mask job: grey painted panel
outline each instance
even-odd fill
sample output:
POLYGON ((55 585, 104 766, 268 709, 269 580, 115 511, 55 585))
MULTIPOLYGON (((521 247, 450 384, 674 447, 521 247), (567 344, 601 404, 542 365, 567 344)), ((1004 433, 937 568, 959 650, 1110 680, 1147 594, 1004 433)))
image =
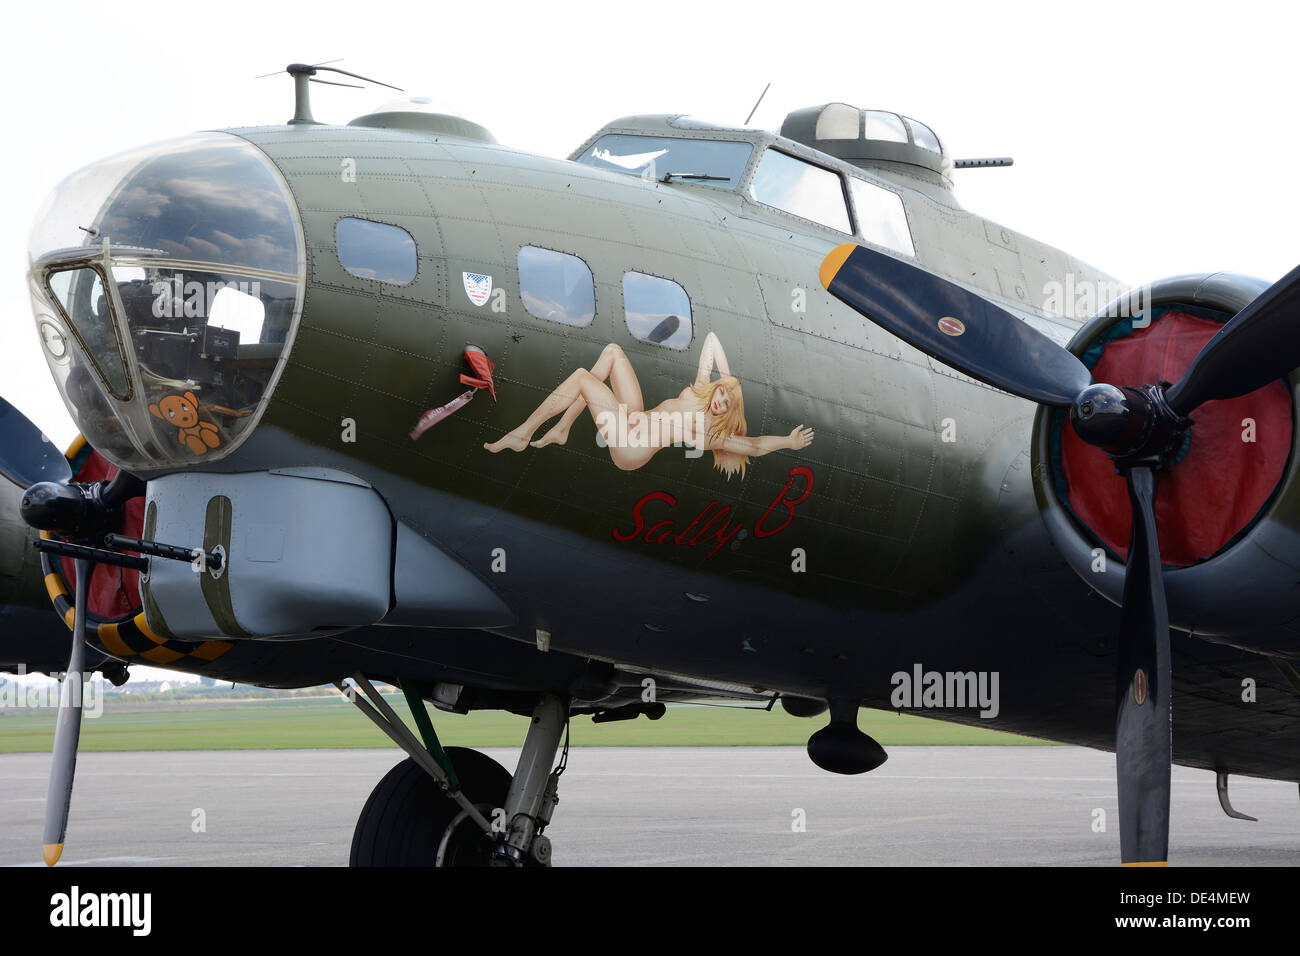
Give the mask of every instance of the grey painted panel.
POLYGON ((898 339, 865 317, 836 302, 819 285, 808 281, 798 282, 767 274, 758 274, 759 284, 767 304, 768 315, 774 324, 813 335, 891 358, 899 358, 898 339))
MULTIPOLYGON (((218 495, 229 498, 232 510, 228 564, 224 570, 234 619, 245 634, 225 634, 229 637, 307 637, 319 632, 377 623, 389 610, 393 525, 388 509, 377 493, 347 477, 325 479, 259 472, 231 475, 192 473, 170 475, 149 482, 148 501, 158 507, 158 540, 191 548, 202 543, 209 500, 218 495)), ((200 574, 185 562, 153 560, 148 587, 171 632, 178 637, 207 638, 222 636, 220 608, 211 608, 200 586, 200 574)))

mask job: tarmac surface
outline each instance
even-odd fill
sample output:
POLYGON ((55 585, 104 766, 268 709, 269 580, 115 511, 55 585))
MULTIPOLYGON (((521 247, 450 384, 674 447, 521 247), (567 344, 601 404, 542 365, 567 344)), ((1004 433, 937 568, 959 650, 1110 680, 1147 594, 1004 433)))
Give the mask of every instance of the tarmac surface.
MULTIPOLYGON (((886 764, 864 777, 838 777, 815 769, 801 747, 781 748, 573 748, 560 788, 560 803, 547 834, 553 841, 555 866, 874 865, 1114 865, 1119 858, 1113 755, 1074 747, 894 747, 886 764), (1102 811, 1106 831, 1094 832, 1102 811)), ((115 753, 84 753, 79 760, 63 865, 225 866, 236 865, 346 866, 356 817, 376 782, 401 756, 396 749, 115 753)), ((1213 773, 1174 767, 1170 865, 1300 865, 1300 800, 1295 783, 1233 777, 1232 803, 1261 822, 1227 819, 1218 804, 1213 773)), ((40 865, 41 831, 50 756, 44 754, 0 755, 0 866, 40 865)), ((518 751, 491 748, 485 752, 513 770, 518 751)))

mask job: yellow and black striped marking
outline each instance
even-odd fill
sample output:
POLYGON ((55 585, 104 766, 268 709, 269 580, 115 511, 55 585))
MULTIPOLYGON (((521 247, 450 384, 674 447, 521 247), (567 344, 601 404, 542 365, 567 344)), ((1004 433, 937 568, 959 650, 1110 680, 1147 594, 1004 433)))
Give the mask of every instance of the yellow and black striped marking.
MULTIPOLYGON (((172 665, 186 659, 188 669, 218 659, 234 646, 233 641, 209 640, 197 643, 159 637, 148 626, 143 610, 133 616, 114 621, 100 621, 92 615, 88 617, 88 644, 93 648, 125 661, 142 660, 158 665, 172 665)), ((71 631, 74 623, 75 607, 61 570, 50 554, 42 553, 41 558, 46 589, 56 610, 71 631)), ((40 532, 43 539, 51 536, 46 532, 40 532)))

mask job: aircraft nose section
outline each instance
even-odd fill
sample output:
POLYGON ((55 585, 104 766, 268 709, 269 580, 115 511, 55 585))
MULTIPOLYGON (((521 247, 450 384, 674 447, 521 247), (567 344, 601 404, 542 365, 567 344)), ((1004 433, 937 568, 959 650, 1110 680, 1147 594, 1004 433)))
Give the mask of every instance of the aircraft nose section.
POLYGON ((233 451, 255 426, 285 361, 301 310, 305 276, 304 242, 296 205, 278 169, 259 148, 231 133, 202 133, 134 150, 85 167, 60 183, 43 205, 31 234, 29 287, 44 354, 71 414, 90 444, 127 470, 144 470, 223 457, 233 451))

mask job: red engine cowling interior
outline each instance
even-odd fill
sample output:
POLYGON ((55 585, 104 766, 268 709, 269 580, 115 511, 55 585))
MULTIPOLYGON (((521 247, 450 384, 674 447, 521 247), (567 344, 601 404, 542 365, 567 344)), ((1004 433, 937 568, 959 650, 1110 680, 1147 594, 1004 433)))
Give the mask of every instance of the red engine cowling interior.
MULTIPOLYGON (((1290 455, 1293 436, 1293 413, 1290 389, 1281 379, 1236 399, 1206 402, 1193 413, 1190 440, 1182 457, 1167 471, 1158 473, 1155 508, 1161 554, 1166 567, 1187 567, 1215 555, 1251 526, 1279 485, 1290 455)), ((1127 322, 1114 330, 1119 336, 1105 341, 1092 369, 1094 381, 1130 386, 1178 379, 1202 347, 1223 326, 1217 319, 1175 307, 1159 312, 1148 327, 1135 329, 1127 322)), ((1131 528, 1131 514, 1125 482, 1106 453, 1081 441, 1067 424, 1060 429, 1060 471, 1065 483, 1065 501, 1076 516, 1113 554, 1126 561, 1131 528)))
MULTIPOLYGON (((137 614, 141 609, 138 571, 105 565, 96 565, 91 576, 88 607, 90 613, 103 621, 114 621, 137 614)), ((118 469, 92 449, 73 476, 75 481, 87 483, 110 479, 117 473, 118 469)), ((142 534, 145 499, 141 496, 129 500, 124 507, 123 523, 116 533, 138 538, 142 534)), ((61 568, 70 592, 75 593, 76 576, 75 563, 72 558, 61 558, 61 568)))

